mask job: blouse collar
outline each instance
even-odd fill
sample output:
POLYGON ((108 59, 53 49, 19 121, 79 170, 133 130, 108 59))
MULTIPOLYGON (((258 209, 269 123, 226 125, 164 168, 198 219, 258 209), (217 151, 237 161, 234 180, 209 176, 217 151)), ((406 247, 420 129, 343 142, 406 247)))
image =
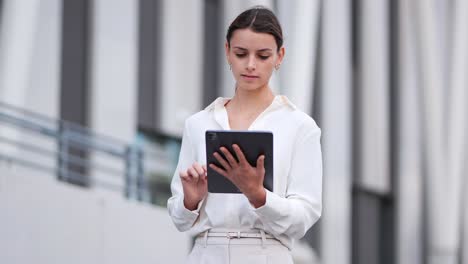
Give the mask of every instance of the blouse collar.
MULTIPOLYGON (((293 111, 294 109, 295 111, 296 107, 285 95, 276 95, 272 103, 268 108, 272 108, 276 109, 285 106, 290 107, 293 111)), ((224 109, 226 103, 232 99, 232 98, 223 97, 219 97, 204 109, 208 111, 213 110, 216 112, 221 110, 224 109)))

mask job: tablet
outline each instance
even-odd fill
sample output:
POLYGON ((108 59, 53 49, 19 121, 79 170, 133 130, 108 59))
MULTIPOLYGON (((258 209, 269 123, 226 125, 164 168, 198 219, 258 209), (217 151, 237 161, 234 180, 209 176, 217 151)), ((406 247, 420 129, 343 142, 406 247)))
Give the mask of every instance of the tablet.
POLYGON ((225 157, 219 149, 223 146, 227 148, 236 159, 236 155, 231 145, 235 144, 239 145, 249 163, 255 167, 257 159, 261 155, 265 155, 264 167, 265 165, 264 187, 270 191, 273 191, 273 135, 271 132, 261 131, 237 131, 215 130, 208 130, 205 134, 207 167, 208 187, 208 191, 212 193, 241 193, 239 189, 229 180, 209 167, 209 164, 213 163, 214 164, 221 168, 222 167, 213 155, 214 152, 218 152, 221 156, 225 157))

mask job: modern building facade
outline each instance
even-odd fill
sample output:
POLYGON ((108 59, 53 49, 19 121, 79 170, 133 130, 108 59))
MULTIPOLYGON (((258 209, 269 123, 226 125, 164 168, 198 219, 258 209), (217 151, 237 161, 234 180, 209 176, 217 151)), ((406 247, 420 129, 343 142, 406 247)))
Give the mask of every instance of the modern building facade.
MULTIPOLYGON (((282 23, 285 37, 286 57, 280 71, 275 74, 271 84, 276 93, 287 95, 296 105, 314 118, 323 130, 324 175, 322 219, 308 232, 302 243, 312 248, 322 264, 370 263, 429 264, 468 264, 468 198, 464 190, 467 186, 468 108, 465 103, 468 98, 468 29, 468 3, 464 0, 326 0, 240 0, 236 1, 220 0, 0 0, 0 102, 55 119, 62 119, 88 128, 95 133, 106 135, 142 148, 149 153, 143 161, 149 193, 137 199, 153 204, 154 210, 164 212, 164 204, 185 118, 203 108, 218 96, 233 96, 234 83, 224 56, 225 31, 236 15, 251 6, 261 4, 274 10, 282 23)), ((108 157, 85 151, 67 150, 90 162, 120 167, 108 157)), ((69 182, 73 188, 94 189, 90 181, 106 177, 92 168, 78 172, 90 178, 89 182, 69 182)), ((0 136, 18 141, 31 140, 22 132, 12 131, 0 122, 0 136)), ((158 222, 159 215, 152 215, 156 221, 144 224, 165 227, 165 236, 180 236, 175 229, 167 229, 167 219, 158 222)), ((0 145, 0 154, 11 157, 24 154, 16 148, 0 145)), ((180 238, 169 247, 187 252, 190 238, 180 238)), ((0 202, 0 212, 16 206, 10 202, 0 202)), ((11 186, 5 173, 0 194, 11 186)), ((128 209, 135 213, 145 215, 140 209, 128 209)), ((0 162, 3 171, 12 171, 0 162)), ((127 182, 114 183, 124 188, 127 182)), ((0 252, 0 262, 7 257, 0 252)), ((51 142, 50 149, 60 148, 51 142)), ((36 144, 43 139, 31 139, 36 144)))

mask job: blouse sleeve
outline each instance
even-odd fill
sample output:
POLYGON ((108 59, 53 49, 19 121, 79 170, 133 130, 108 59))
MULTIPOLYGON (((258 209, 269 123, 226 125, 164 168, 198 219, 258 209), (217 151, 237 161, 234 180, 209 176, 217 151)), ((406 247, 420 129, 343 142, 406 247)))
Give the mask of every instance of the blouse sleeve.
POLYGON ((265 230, 273 235, 286 235, 292 238, 298 239, 304 236, 308 229, 320 218, 322 209, 322 160, 320 140, 321 132, 317 125, 313 121, 313 127, 307 126, 303 127, 299 132, 294 145, 293 154, 291 158, 291 166, 288 177, 288 183, 285 198, 280 196, 267 190, 266 201, 265 205, 254 210, 264 223, 265 230))
POLYGON ((172 197, 168 198, 167 207, 170 215, 176 227, 180 231, 187 231, 193 226, 199 215, 199 212, 203 199, 198 205, 197 209, 190 211, 184 205, 184 197, 182 185, 179 173, 180 171, 188 169, 196 160, 192 143, 190 138, 188 126, 186 121, 184 128, 180 153, 179 156, 178 164, 172 179, 171 186, 172 197))

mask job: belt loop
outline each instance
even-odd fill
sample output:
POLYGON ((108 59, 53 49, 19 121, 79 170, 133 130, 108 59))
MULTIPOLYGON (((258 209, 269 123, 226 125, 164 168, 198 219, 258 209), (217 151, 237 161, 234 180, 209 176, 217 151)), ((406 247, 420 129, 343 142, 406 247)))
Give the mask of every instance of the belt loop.
POLYGON ((264 230, 261 230, 260 228, 260 232, 262 243, 262 248, 265 249, 266 247, 266 238, 264 230))
POLYGON ((209 230, 207 230, 206 232, 205 230, 204 237, 204 248, 208 247, 207 246, 207 244, 208 234, 209 230))

